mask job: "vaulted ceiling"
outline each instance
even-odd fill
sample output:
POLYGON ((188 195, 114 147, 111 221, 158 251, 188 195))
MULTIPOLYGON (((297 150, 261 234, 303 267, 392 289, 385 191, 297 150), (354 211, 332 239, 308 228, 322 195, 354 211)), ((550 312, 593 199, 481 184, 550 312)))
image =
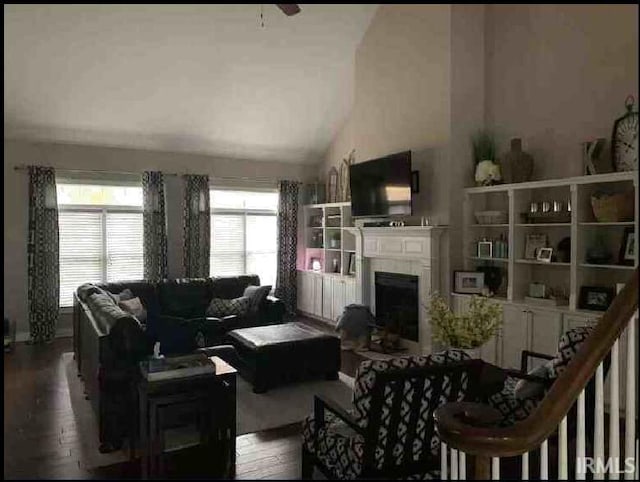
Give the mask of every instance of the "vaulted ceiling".
POLYGON ((263 5, 264 28, 260 20, 261 5, 4 5, 4 137, 206 153, 234 158, 310 163, 318 161, 346 117, 352 104, 355 51, 375 11, 376 5, 331 5, 301 4, 301 13, 288 18, 274 5, 263 5))

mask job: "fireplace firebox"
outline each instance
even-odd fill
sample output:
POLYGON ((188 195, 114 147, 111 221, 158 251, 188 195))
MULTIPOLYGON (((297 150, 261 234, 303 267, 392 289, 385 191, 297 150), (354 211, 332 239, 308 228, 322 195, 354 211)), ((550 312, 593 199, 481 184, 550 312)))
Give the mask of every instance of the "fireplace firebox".
POLYGON ((398 334, 404 339, 419 342, 419 280, 417 276, 376 271, 375 276, 375 311, 376 323, 379 327, 398 334))

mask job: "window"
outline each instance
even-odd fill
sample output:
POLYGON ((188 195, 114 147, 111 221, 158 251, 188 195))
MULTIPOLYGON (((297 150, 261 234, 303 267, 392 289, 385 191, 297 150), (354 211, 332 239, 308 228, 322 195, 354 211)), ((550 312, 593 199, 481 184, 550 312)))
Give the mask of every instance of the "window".
POLYGON ((210 272, 212 276, 230 276, 242 274, 258 274, 262 284, 275 286, 277 250, 277 217, 278 193, 273 191, 248 191, 215 189, 210 191, 211 217, 211 243, 210 272))
POLYGON ((73 293, 81 284, 89 282, 106 282, 129 279, 141 279, 143 275, 143 235, 142 212, 142 188, 135 186, 119 186, 57 183, 57 192, 59 209, 60 277, 59 306, 71 306, 73 302, 73 293))

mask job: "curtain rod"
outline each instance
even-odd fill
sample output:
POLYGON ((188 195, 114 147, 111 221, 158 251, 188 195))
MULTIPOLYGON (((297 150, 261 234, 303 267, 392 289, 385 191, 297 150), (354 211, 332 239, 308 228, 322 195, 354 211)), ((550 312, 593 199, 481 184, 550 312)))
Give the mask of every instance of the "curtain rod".
MULTIPOLYGON (((38 167, 51 167, 59 171, 64 172, 93 173, 125 174, 132 175, 141 175, 142 171, 128 171, 108 170, 94 169, 90 170, 82 169, 76 169, 56 168, 53 166, 38 165, 38 167)), ((210 179, 215 180, 234 180, 260 182, 278 182, 278 179, 273 178, 257 177, 235 176, 221 176, 209 175, 210 179)), ((178 176, 190 174, 198 174, 191 172, 180 172, 178 173, 161 171, 164 176, 178 176)), ((13 170, 20 171, 27 171, 29 166, 25 165, 15 165, 13 170)))

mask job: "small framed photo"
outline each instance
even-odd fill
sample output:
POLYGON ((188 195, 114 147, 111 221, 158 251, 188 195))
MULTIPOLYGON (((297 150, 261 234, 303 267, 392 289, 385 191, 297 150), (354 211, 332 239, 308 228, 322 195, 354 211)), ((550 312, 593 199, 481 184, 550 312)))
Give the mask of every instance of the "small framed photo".
POLYGON ((466 294, 482 294, 484 287, 484 272, 454 271, 454 292, 466 294))
POLYGON ((625 228, 625 229, 620 250, 619 260, 619 264, 628 265, 633 265, 635 262, 635 234, 633 228, 625 228))
POLYGON ((493 243, 489 241, 481 241, 477 243, 477 257, 480 258, 491 258, 493 253, 492 254, 493 243))
POLYGON ((348 274, 351 275, 355 275, 356 271, 356 258, 355 253, 351 252, 349 255, 348 274))
POLYGON ((541 262, 550 263, 552 258, 553 250, 552 248, 539 248, 537 254, 536 259, 541 262))
POLYGON ((547 247, 547 236, 544 234, 538 234, 530 233, 526 235, 525 242, 525 249, 524 258, 530 260, 537 259, 538 249, 547 247))
POLYGON ((579 309, 584 309, 602 311, 606 311, 613 300, 614 294, 613 288, 601 287, 595 287, 583 286, 580 291, 579 304, 579 309))

